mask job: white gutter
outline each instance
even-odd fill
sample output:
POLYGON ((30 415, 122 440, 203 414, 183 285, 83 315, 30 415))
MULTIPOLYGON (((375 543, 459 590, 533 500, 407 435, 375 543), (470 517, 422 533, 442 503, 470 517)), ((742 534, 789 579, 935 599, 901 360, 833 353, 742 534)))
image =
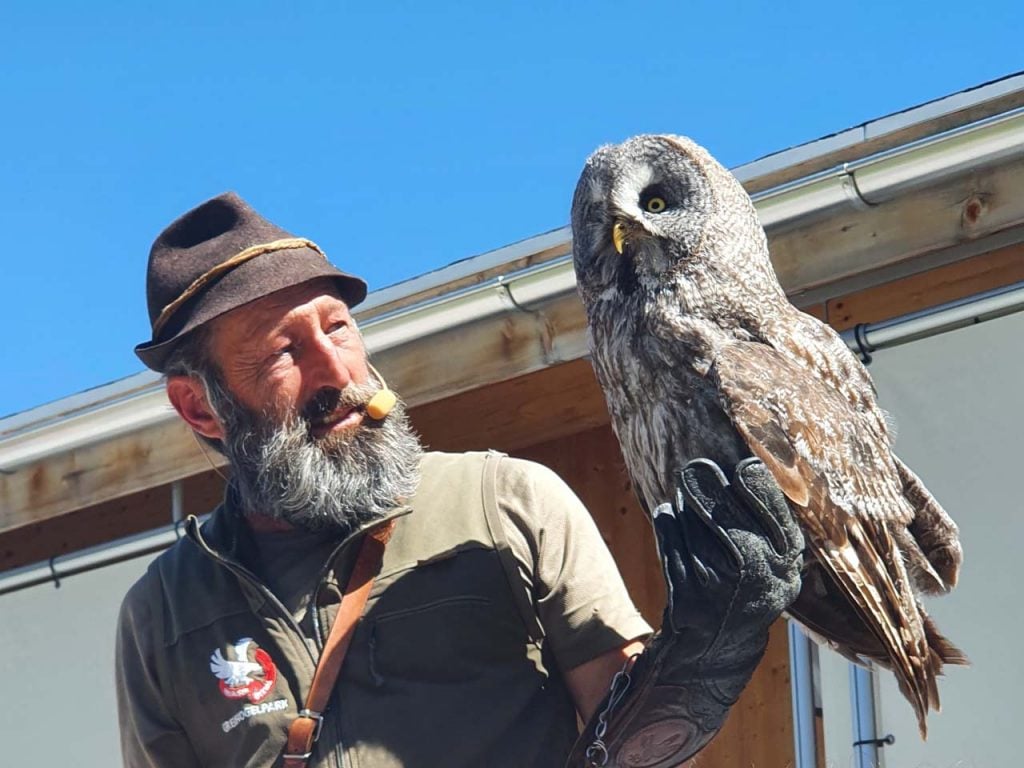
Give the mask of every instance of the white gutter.
MULTIPOLYGON (((841 206, 861 207, 887 201, 895 195, 991 163, 1024 157, 1024 109, 956 129, 804 180, 753 196, 763 224, 770 230, 793 228, 799 222, 826 215, 841 206)), ((97 390, 95 401, 79 395, 0 421, 0 472, 73 448, 100 442, 174 418, 156 374, 143 373, 97 390)), ((519 306, 527 308, 572 290, 575 282, 569 251, 568 229, 561 229, 500 251, 526 257, 527 243, 548 252, 565 248, 565 256, 477 285, 360 321, 370 352, 391 348, 519 306)), ((475 259, 451 266, 452 274, 469 275, 477 264, 475 259)), ((392 302, 397 289, 409 290, 405 283, 385 290, 392 302)), ((493 254, 476 258, 493 263, 493 254)), ((370 297, 370 307, 385 304, 370 297)))
POLYGON ((378 308, 453 283, 469 279, 482 272, 489 272, 523 260, 536 259, 537 255, 560 250, 568 254, 571 236, 569 227, 562 227, 557 229, 510 244, 483 254, 460 260, 430 272, 372 292, 360 306, 359 313, 371 313, 378 308))
POLYGON ((433 334, 515 309, 527 309, 532 305, 575 290, 575 277, 570 256, 566 255, 533 267, 474 286, 442 296, 423 304, 413 305, 360 322, 360 327, 370 352, 378 352, 424 338, 433 334))
POLYGON ((1024 156, 1024 108, 1013 111, 918 141, 903 147, 841 166, 753 196, 760 220, 766 230, 784 230, 813 218, 820 218, 841 207, 861 209, 881 204, 907 192, 968 171, 1024 156))

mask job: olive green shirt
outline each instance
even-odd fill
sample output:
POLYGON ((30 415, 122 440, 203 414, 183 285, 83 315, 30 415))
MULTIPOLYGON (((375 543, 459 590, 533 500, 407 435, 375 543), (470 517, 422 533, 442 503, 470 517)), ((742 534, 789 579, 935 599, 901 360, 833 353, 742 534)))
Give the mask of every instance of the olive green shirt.
MULTIPOLYGON (((630 601, 606 546, 583 505, 555 474, 538 465, 493 454, 432 454, 424 456, 421 485, 406 515, 401 512, 379 576, 356 632, 310 764, 378 768, 397 766, 561 766, 575 735, 575 713, 561 673, 650 632, 630 601)), ((229 496, 200 532, 193 521, 188 537, 159 558, 128 594, 122 607, 117 652, 118 695, 124 763, 131 766, 278 765, 287 727, 301 705, 361 536, 340 543, 303 533, 272 539, 252 536, 229 496)))

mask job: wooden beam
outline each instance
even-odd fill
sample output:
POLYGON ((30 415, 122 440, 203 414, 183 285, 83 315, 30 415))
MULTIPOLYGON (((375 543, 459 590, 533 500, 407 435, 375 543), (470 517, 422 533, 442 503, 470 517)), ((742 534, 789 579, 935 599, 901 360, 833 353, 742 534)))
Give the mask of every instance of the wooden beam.
POLYGON ((210 468, 210 463, 200 450, 191 432, 182 421, 176 419, 103 443, 89 445, 19 467, 9 474, 0 475, 0 531, 6 531, 57 517, 66 513, 164 485, 175 480, 203 473, 210 468))
MULTIPOLYGON (((176 418, 100 443, 87 445, 14 468, 0 475, 0 534, 205 472, 213 462, 219 466, 224 462, 214 451, 203 452, 185 424, 176 418)), ((419 343, 385 351, 374 359, 391 384, 414 407, 545 368, 581 356, 585 347, 583 314, 577 298, 570 293, 527 312, 516 312, 436 335, 419 343)))
POLYGON ((435 450, 481 450, 500 447, 503 451, 511 451, 591 429, 609 423, 605 402, 588 360, 576 360, 486 387, 465 392, 441 401, 426 404, 410 410, 412 422, 426 445, 435 450))
POLYGON ((1024 281, 1024 244, 1018 244, 903 278, 868 290, 860 291, 830 299, 826 305, 826 316, 833 327, 840 331, 849 329, 860 323, 878 322, 1015 283, 1024 281))
POLYGON ((374 355, 375 362, 411 406, 418 406, 583 357, 586 353, 585 316, 576 293, 566 293, 552 300, 530 307, 530 311, 516 311, 492 317, 420 339, 415 343, 385 350, 374 355))
MULTIPOLYGON (((438 450, 470 450, 497 447, 510 451, 609 422, 603 399, 588 361, 578 360, 484 388, 461 393, 443 401, 410 408, 411 421, 427 447, 438 450)), ((162 483, 11 528, 0 534, 0 572, 164 525, 170 521, 170 483, 162 483)), ((213 508, 221 498, 223 482, 204 459, 190 434, 184 431, 176 437, 165 436, 164 450, 184 446, 196 454, 186 468, 202 470, 184 478, 187 512, 201 514, 213 508)))

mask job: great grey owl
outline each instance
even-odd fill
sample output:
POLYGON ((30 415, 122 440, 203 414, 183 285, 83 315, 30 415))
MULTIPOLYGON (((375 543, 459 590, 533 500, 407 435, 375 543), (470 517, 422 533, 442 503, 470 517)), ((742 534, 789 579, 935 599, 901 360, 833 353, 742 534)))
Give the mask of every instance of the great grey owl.
POLYGON ((602 147, 588 159, 575 192, 572 211, 573 250, 578 289, 587 313, 592 359, 633 484, 648 511, 674 498, 674 478, 688 460, 706 456, 726 468, 753 454, 764 461, 786 496, 805 534, 808 547, 801 595, 788 612, 812 634, 856 662, 872 660, 893 670, 901 691, 914 707, 924 737, 928 710, 940 707, 936 679, 945 664, 967 664, 964 654, 939 633, 914 592, 942 593, 955 586, 962 557, 956 526, 912 471, 892 453, 890 432, 867 371, 832 329, 790 305, 777 280, 754 206, 740 183, 702 148, 684 137, 640 136, 619 145, 602 147))

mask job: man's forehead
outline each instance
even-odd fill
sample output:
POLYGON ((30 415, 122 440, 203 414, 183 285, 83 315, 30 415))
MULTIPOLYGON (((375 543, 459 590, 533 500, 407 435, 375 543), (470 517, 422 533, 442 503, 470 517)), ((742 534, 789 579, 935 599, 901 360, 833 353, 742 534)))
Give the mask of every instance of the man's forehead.
POLYGON ((279 291, 256 301, 242 309, 250 308, 254 310, 254 314, 269 317, 276 315, 284 316, 294 309, 322 298, 341 305, 347 310, 347 306, 341 296, 336 282, 330 278, 321 278, 279 291))
POLYGON ((287 320, 289 316, 307 305, 313 304, 322 305, 331 309, 341 309, 348 315, 348 308, 341 296, 335 281, 330 278, 320 278, 276 292, 231 311, 215 321, 215 331, 227 328, 241 328, 249 335, 272 330, 287 320))

